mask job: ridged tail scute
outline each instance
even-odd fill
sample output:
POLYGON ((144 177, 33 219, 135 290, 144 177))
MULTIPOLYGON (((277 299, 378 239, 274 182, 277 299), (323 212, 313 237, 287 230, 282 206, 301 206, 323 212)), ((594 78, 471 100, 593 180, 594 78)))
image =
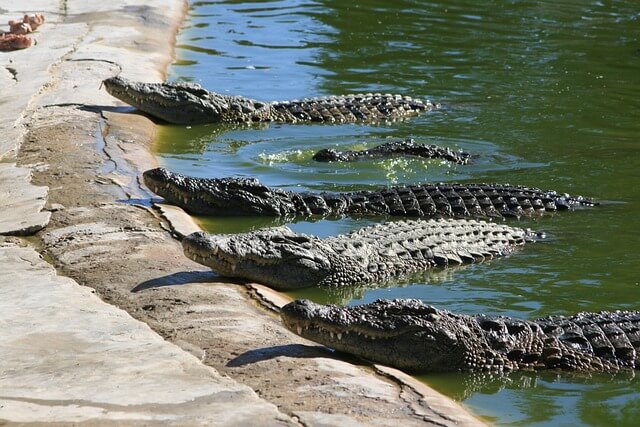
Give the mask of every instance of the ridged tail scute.
POLYGON ((435 104, 428 100, 415 99, 407 96, 388 94, 370 93, 339 96, 330 96, 271 103, 275 114, 275 121, 286 122, 352 123, 357 122, 378 122, 398 120, 426 111, 440 108, 439 104, 435 104))
POLYGON ((580 206, 593 206, 597 203, 590 199, 579 196, 559 195, 552 191, 544 191, 533 188, 503 184, 441 184, 427 184, 387 188, 377 191, 343 193, 348 202, 347 214, 429 217, 483 218, 515 218, 539 216, 546 213, 570 209, 580 206))

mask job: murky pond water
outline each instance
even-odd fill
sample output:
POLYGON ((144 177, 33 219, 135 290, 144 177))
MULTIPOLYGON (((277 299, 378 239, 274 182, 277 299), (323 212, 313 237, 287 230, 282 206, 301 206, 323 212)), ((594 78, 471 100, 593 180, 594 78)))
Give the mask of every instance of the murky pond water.
MULTIPOLYGON (((596 197, 604 202, 601 206, 518 224, 548 232, 548 241, 532 244, 507 259, 413 277, 377 288, 334 291, 309 289, 292 294, 322 302, 357 304, 380 298, 419 298, 438 307, 457 312, 503 314, 531 319, 550 314, 571 314, 583 310, 637 309, 640 295, 640 226, 640 4, 622 1, 485 1, 430 2, 414 0, 346 2, 342 1, 193 1, 188 21, 179 39, 178 56, 169 78, 199 82, 208 89, 227 94, 241 94, 266 101, 355 92, 395 92, 437 100, 446 108, 408 121, 378 125, 273 125, 266 127, 164 126, 156 147, 162 164, 175 171, 204 177, 247 176, 284 189, 351 190, 414 182, 507 182, 596 197), (319 164, 310 159, 315 150, 328 147, 361 148, 406 136, 479 154, 473 165, 455 166, 435 161, 398 159, 350 164, 319 164)), ((482 379, 456 375, 427 375, 420 379, 470 406, 477 413, 500 425, 635 425, 640 415, 640 382, 629 375, 574 375, 553 373, 516 375, 500 379, 482 379)), ((322 236, 346 232, 373 222, 369 219, 344 219, 336 221, 302 221, 290 225, 293 229, 322 236)), ((235 232, 274 224, 270 219, 229 217, 202 220, 213 232, 235 232)))

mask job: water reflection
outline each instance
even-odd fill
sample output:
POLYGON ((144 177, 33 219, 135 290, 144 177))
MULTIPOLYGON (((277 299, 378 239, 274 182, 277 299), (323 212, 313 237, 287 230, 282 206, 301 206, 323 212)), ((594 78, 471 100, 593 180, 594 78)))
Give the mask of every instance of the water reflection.
POLYGON ((484 418, 498 425, 633 425, 639 414, 640 392, 629 392, 629 389, 638 388, 638 378, 632 371, 615 374, 606 374, 539 372, 516 372, 509 375, 455 374, 425 375, 419 378, 474 409, 482 408, 484 418), (621 399, 619 395, 625 395, 626 399, 621 399))
POLYGON ((289 98, 314 94, 315 82, 308 75, 317 76, 325 72, 314 65, 316 50, 330 41, 329 37, 334 29, 323 25, 312 16, 323 9, 316 1, 284 1, 248 2, 203 2, 191 3, 189 28, 184 29, 179 43, 184 46, 180 53, 182 60, 193 60, 207 53, 202 49, 210 49, 217 60, 214 65, 210 60, 200 60, 184 69, 178 64, 174 64, 171 71, 172 78, 187 79, 191 77, 208 89, 222 93, 241 94, 258 99, 268 100, 285 99, 280 96, 293 92, 297 94, 289 98), (250 85, 243 83, 249 81, 257 83, 250 85))
POLYGON ((452 280, 458 272, 474 266, 468 265, 462 265, 445 268, 438 268, 431 270, 395 278, 393 280, 377 283, 370 283, 365 286, 359 285, 340 287, 320 287, 303 289, 298 291, 290 291, 286 293, 293 298, 306 298, 322 304, 353 305, 371 302, 378 298, 373 298, 367 297, 367 292, 373 289, 377 290, 381 293, 397 293, 407 286, 416 286, 415 283, 420 283, 420 286, 429 286, 438 287, 444 282, 452 280))

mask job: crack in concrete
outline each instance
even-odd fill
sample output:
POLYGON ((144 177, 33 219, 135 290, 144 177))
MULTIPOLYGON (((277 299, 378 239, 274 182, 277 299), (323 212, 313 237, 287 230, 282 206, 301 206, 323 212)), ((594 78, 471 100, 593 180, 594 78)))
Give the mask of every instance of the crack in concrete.
POLYGON ((67 0, 60 0, 59 5, 59 10, 61 15, 65 17, 69 16, 68 15, 68 7, 67 0))
POLYGON ((104 59, 94 58, 70 58, 72 59, 67 59, 64 61, 69 62, 97 62, 106 63, 114 66, 118 68, 119 70, 118 74, 120 74, 123 70, 121 64, 118 63, 114 61, 104 59))
MULTIPOLYGON (((388 380, 392 383, 396 385, 398 390, 397 395, 398 400, 403 401, 413 417, 420 420, 426 421, 437 426, 448 427, 450 424, 440 422, 424 413, 420 413, 415 406, 422 406, 422 401, 426 396, 410 384, 389 372, 384 371, 367 359, 355 356, 360 360, 372 371, 372 374, 377 375, 388 380), (413 400, 406 396, 409 393, 419 397, 413 400)), ((437 411, 428 405, 427 410, 440 417, 455 424, 455 420, 451 419, 437 411)))
POLYGON ((5 68, 12 77, 12 81, 13 79, 17 84, 18 80, 18 73, 16 69, 12 67, 5 66, 4 68, 5 68))
POLYGON ((299 417, 295 415, 294 411, 289 411, 281 405, 279 405, 275 402, 271 400, 260 391, 255 389, 251 387, 254 392, 261 399, 265 401, 275 405, 277 407, 278 411, 286 415, 300 427, 310 427, 299 418, 299 417))
POLYGON ((134 170, 119 163, 117 159, 122 159, 122 156, 114 155, 109 152, 110 147, 116 148, 122 153, 126 153, 127 149, 122 144, 123 141, 117 136, 111 135, 109 120, 104 114, 102 110, 98 110, 100 117, 98 124, 99 131, 96 135, 96 142, 98 150, 106 155, 107 161, 111 163, 111 167, 104 166, 100 169, 99 173, 103 174, 120 173, 125 176, 134 176, 133 185, 126 186, 109 177, 109 180, 123 192, 128 200, 134 200, 134 193, 142 194, 150 199, 155 197, 142 183, 139 175, 134 170), (111 143, 109 141, 109 136, 113 137, 111 143))
POLYGON ((156 403, 146 403, 132 405, 91 401, 86 399, 67 399, 69 400, 33 398, 16 396, 0 396, 0 400, 7 400, 19 402, 31 403, 39 405, 53 407, 60 406, 64 407, 69 406, 85 406, 99 408, 108 411, 117 411, 134 414, 139 411, 145 409, 151 409, 156 410, 160 409, 159 414, 163 413, 162 408, 169 409, 178 408, 185 405, 193 405, 199 402, 206 402, 215 399, 219 392, 214 394, 204 395, 193 399, 180 402, 164 403, 160 404, 156 403))
MULTIPOLYGON (((445 427, 450 424, 444 422, 440 422, 424 413, 420 413, 415 407, 416 401, 418 406, 423 407, 422 403, 427 396, 411 384, 395 375, 394 374, 374 365, 373 367, 375 372, 393 382, 399 387, 400 391, 398 396, 401 401, 405 402, 407 406, 415 417, 419 418, 439 426, 445 427), (404 396, 406 392, 409 392, 420 397, 419 399, 410 399, 404 396)), ((455 419, 429 405, 423 408, 450 423, 456 423, 455 419)))
POLYGON ((118 169, 118 165, 116 160, 111 156, 107 150, 107 144, 106 139, 109 133, 109 125, 108 121, 104 115, 100 111, 100 119, 98 123, 98 131, 95 138, 96 142, 96 147, 98 151, 103 153, 106 157, 106 162, 98 172, 101 174, 105 174, 112 173, 118 169), (108 162, 112 166, 106 166, 108 162))
MULTIPOLYGON (((32 107, 36 99, 40 97, 47 92, 53 90, 60 80, 60 79, 55 73, 56 68, 57 68, 72 55, 77 51, 79 43, 81 43, 89 33, 91 30, 91 26, 87 24, 85 32, 77 37, 76 42, 71 43, 68 51, 60 56, 57 61, 52 63, 49 69, 49 80, 45 83, 36 91, 35 91, 26 104, 24 109, 14 123, 15 127, 21 126, 24 128, 28 126, 27 116, 34 111, 32 107)), ((61 0, 61 16, 66 17, 67 13, 67 0, 61 0)), ((22 144, 22 140, 18 145, 17 149, 19 150, 22 144)), ((17 72, 14 78, 17 83, 17 72)), ((63 23, 64 19, 60 21, 63 23)))

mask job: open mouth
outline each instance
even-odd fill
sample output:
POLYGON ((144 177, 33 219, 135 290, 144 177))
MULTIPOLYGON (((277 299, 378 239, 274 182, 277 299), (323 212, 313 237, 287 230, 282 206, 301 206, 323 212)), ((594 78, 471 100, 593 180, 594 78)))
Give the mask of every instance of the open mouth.
POLYGON ((310 337, 314 338, 321 337, 329 338, 333 341, 341 341, 353 343, 359 341, 373 341, 379 339, 386 339, 394 337, 396 334, 377 334, 372 332, 345 330, 342 328, 308 322, 294 321, 290 319, 284 318, 284 322, 288 329, 295 332, 302 337, 310 337))
POLYGON ((322 337, 329 338, 333 341, 341 342, 341 341, 353 343, 389 339, 395 338, 407 332, 407 331, 372 330, 368 328, 359 328, 358 325, 350 325, 348 328, 340 325, 332 325, 328 323, 289 317, 286 313, 282 313, 281 316, 286 327, 301 336, 312 338, 322 337))
POLYGON ((111 90, 111 92, 119 98, 129 100, 127 101, 136 106, 149 106, 153 105, 159 108, 167 108, 169 107, 176 108, 186 104, 177 102, 167 97, 157 96, 153 94, 144 94, 125 89, 126 90, 111 90))
POLYGON ((219 250, 219 246, 214 246, 205 252, 206 251, 200 251, 188 244, 184 244, 183 247, 185 255, 190 259, 198 263, 209 267, 216 272, 220 274, 234 274, 238 263, 233 259, 224 256, 223 252, 219 250))

